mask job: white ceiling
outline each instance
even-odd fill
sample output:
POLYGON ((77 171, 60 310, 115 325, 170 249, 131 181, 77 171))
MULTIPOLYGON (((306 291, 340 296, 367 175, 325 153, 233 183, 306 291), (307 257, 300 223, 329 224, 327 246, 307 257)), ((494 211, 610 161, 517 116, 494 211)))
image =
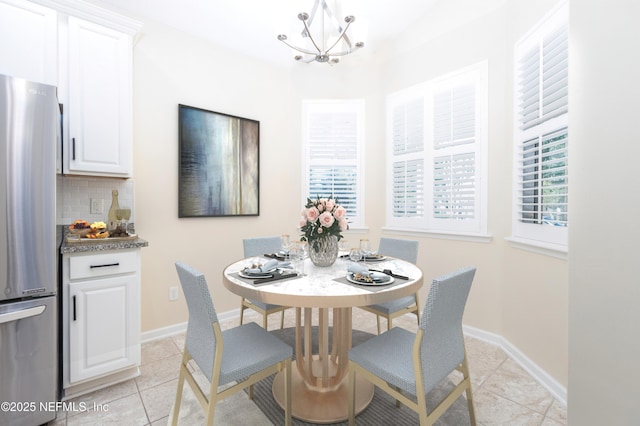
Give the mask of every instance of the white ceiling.
MULTIPOLYGON (((294 63, 292 52, 276 39, 277 32, 283 32, 276 23, 301 26, 296 17, 299 12, 310 12, 313 0, 150 0, 88 0, 89 2, 138 19, 148 19, 162 23, 237 51, 283 65, 294 63)), ((353 28, 360 22, 367 21, 367 35, 365 48, 353 54, 370 55, 386 40, 394 37, 427 13, 437 0, 343 0, 343 16, 350 13, 357 16, 353 28)))

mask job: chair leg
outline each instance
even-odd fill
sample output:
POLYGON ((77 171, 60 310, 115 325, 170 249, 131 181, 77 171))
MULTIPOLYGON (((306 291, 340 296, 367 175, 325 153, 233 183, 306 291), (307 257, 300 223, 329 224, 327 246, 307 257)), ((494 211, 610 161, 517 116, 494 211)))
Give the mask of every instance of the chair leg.
POLYGON ((244 324, 243 323, 243 316, 245 308, 244 303, 244 299, 243 297, 241 301, 240 316, 240 325, 244 324))
POLYGON ((206 425, 209 426, 213 426, 214 424, 214 418, 216 402, 215 397, 209 399, 209 405, 207 411, 206 425))
POLYGON ((184 385, 184 374, 182 370, 183 366, 181 364, 181 371, 179 377, 178 386, 177 388, 173 411, 173 415, 171 423, 172 426, 176 426, 178 421, 179 413, 182 397, 182 393, 184 385))
POLYGON ((379 336, 381 334, 380 319, 380 315, 376 315, 377 323, 377 330, 379 336))
POLYGON ((388 316, 387 319, 388 326, 387 329, 390 330, 391 330, 392 326, 392 320, 391 316, 388 316))
POLYGON ((254 398, 254 386, 253 384, 248 387, 248 398, 251 400, 255 399, 254 398))
POLYGON ((281 325, 280 329, 282 330, 284 326, 284 318, 285 312, 283 309, 281 312, 281 325))
POLYGON ((465 357, 462 363, 463 380, 469 380, 467 389, 466 390, 466 395, 469 413, 470 419, 470 423, 472 426, 476 426, 476 420, 472 393, 471 382, 467 359, 465 353, 465 357))
POLYGON ((263 315, 263 328, 266 330, 268 330, 268 316, 266 312, 263 315))

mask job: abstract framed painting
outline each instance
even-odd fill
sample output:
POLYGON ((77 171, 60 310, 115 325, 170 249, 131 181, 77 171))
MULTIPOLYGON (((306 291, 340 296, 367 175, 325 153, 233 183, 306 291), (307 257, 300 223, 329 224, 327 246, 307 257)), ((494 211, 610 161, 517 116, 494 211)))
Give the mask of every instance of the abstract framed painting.
POLYGON ((254 216, 259 215, 259 141, 260 127, 258 121, 180 104, 179 109, 179 217, 254 216))

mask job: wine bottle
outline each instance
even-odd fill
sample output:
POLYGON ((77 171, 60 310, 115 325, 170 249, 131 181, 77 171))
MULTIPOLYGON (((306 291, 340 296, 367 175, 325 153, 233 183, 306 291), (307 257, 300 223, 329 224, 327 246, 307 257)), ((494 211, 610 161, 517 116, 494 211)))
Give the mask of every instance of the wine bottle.
POLYGON ((120 209, 118 199, 118 190, 114 189, 112 192, 112 201, 111 206, 108 213, 108 230, 111 231, 116 229, 118 225, 118 221, 116 213, 117 210, 120 209))

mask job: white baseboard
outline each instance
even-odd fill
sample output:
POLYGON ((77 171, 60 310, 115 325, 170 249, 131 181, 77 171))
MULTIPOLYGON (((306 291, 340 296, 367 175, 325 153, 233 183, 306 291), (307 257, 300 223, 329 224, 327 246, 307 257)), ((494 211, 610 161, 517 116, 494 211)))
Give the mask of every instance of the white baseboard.
MULTIPOLYGON (((476 338, 499 347, 503 350, 515 361, 552 394, 556 399, 566 407, 567 403, 567 389, 536 364, 506 339, 499 335, 469 326, 463 326, 464 332, 468 336, 476 338)), ((163 338, 172 336, 186 331, 187 327, 187 321, 169 326, 144 332, 141 336, 141 342, 144 343, 163 338)), ((224 321, 232 319, 239 319, 239 309, 228 311, 218 315, 219 321, 224 321)))
POLYGON ((562 404, 567 407, 567 389, 536 364, 509 341, 502 336, 469 326, 464 325, 463 328, 465 335, 476 338, 499 347, 506 352, 508 356, 518 363, 524 369, 537 381, 543 386, 562 404))
MULTIPOLYGON (((186 332, 188 322, 184 322, 152 330, 141 333, 141 343, 144 343, 186 332)), ((239 319, 240 312, 239 308, 234 310, 225 312, 218 315, 219 321, 225 321, 231 319, 239 319)))

